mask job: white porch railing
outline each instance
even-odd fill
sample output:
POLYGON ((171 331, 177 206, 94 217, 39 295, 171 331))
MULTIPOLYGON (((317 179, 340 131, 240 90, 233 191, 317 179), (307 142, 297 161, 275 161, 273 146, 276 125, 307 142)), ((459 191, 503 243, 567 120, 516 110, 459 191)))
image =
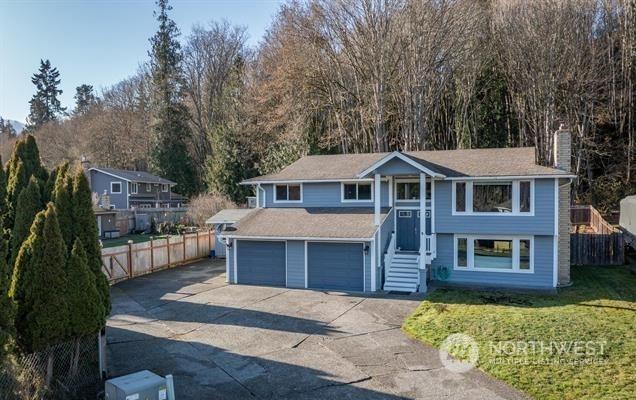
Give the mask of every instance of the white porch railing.
POLYGON ((392 232, 388 247, 386 252, 384 256, 384 275, 385 281, 386 281, 391 263, 395 254, 395 232, 392 232))

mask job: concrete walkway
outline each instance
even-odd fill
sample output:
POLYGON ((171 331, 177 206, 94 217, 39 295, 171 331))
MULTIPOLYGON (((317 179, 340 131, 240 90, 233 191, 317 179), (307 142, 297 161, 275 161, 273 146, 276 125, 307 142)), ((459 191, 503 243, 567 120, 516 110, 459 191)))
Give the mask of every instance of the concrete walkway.
POLYGON ((519 398, 523 395, 478 371, 461 374, 452 373, 441 365, 437 350, 406 337, 399 329, 403 321, 417 306, 420 301, 412 296, 377 296, 225 284, 225 263, 206 261, 122 282, 112 288, 113 311, 107 326, 110 375, 117 376, 148 368, 161 375, 174 374, 178 400, 199 399, 268 399, 272 398, 309 399, 372 399, 376 398, 463 399, 488 399, 519 398))

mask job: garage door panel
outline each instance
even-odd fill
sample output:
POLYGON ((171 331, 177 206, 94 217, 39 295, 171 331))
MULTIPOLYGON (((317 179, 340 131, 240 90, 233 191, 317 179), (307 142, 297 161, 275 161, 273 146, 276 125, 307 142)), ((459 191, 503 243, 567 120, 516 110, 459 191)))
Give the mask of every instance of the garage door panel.
POLYGON ((252 284, 281 286, 285 286, 285 261, 286 253, 285 242, 265 241, 238 241, 237 250, 237 275, 239 284, 252 284))
POLYGON ((308 250, 308 286, 311 288, 362 291, 364 274, 363 265, 363 246, 359 243, 313 243, 309 242, 307 246, 308 250))

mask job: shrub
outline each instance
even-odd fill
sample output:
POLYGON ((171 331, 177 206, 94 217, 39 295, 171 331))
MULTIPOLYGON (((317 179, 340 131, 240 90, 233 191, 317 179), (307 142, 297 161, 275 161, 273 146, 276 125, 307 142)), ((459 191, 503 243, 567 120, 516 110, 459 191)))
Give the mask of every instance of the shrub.
POLYGON ((192 198, 189 204, 187 213, 186 215, 192 224, 204 228, 206 220, 220 211, 220 210, 228 208, 237 208, 236 204, 229 199, 221 195, 215 194, 203 194, 192 198))

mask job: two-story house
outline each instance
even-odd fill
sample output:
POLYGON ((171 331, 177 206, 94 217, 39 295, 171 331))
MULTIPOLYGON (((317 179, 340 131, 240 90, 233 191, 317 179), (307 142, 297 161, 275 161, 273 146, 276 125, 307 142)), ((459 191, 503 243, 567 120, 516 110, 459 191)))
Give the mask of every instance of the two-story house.
POLYGON ((154 208, 181 207, 188 200, 182 196, 172 192, 175 182, 160 177, 143 171, 135 171, 97 167, 86 167, 92 192, 100 196, 108 195, 110 207, 117 209, 154 208))
POLYGON ((258 206, 223 231, 227 254, 226 265, 228 282, 235 283, 355 291, 424 291, 431 280, 453 285, 539 289, 550 289, 569 283, 569 211, 571 172, 570 133, 560 130, 555 136, 555 167, 537 165, 534 148, 513 148, 305 156, 277 173, 245 180, 242 184, 254 186, 258 206))

